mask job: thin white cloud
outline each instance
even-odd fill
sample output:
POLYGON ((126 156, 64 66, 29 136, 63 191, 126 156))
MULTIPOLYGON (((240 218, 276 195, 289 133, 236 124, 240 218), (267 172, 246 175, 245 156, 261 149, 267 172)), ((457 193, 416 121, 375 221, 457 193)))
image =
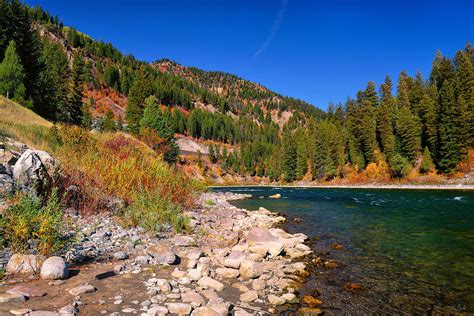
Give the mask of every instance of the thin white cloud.
POLYGON ((257 57, 266 50, 271 43, 275 37, 279 29, 284 16, 286 11, 288 0, 281 0, 281 3, 279 11, 277 16, 275 20, 274 21, 270 34, 259 48, 254 54, 253 57, 255 58, 257 57))

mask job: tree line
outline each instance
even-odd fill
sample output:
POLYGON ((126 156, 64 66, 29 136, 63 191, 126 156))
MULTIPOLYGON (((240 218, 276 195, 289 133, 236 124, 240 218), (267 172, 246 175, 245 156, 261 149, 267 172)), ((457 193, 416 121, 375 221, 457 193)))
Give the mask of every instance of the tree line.
POLYGON ((348 172, 357 172, 377 165, 396 178, 405 177, 414 166, 424 173, 438 171, 445 173, 456 171, 467 159, 467 151, 474 143, 474 48, 469 44, 451 59, 436 52, 430 75, 425 79, 420 72, 411 78, 405 71, 400 73, 395 88, 389 76, 379 87, 372 81, 353 98, 348 98, 345 104, 330 105, 327 114, 299 100, 281 96, 250 82, 229 74, 218 72, 207 72, 190 67, 186 76, 160 72, 151 65, 137 60, 131 55, 124 55, 110 44, 94 40, 72 28, 63 26, 62 21, 39 8, 31 8, 16 0, 0 0, 0 93, 14 99, 48 119, 91 128, 94 122, 89 109, 94 105, 94 99, 84 103, 84 88, 109 88, 127 97, 126 122, 120 122, 110 110, 96 124, 101 130, 110 131, 124 128, 162 150, 167 161, 176 163, 178 152, 175 137, 177 133, 233 145, 235 150, 223 153, 227 146, 212 149, 211 161, 222 165, 225 170, 269 177, 273 180, 326 179, 346 176, 348 172), (63 45, 40 37, 37 31, 38 24, 64 39, 74 49, 67 51, 63 45), (291 110, 292 116, 282 129, 276 124, 272 115, 280 116, 284 110, 291 110), (215 110, 211 111, 195 106, 200 103, 213 106, 215 110), (222 93, 216 93, 216 87, 226 87, 222 93))

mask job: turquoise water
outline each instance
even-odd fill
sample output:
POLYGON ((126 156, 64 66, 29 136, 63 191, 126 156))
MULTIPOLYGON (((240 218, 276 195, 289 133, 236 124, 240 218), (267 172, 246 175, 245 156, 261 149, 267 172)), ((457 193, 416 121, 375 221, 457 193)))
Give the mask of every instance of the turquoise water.
POLYGON ((318 290, 328 311, 374 312, 401 312, 416 313, 439 312, 474 312, 474 191, 350 189, 242 187, 214 189, 252 194, 254 198, 236 202, 237 206, 255 210, 261 206, 281 213, 288 217, 286 229, 293 232, 302 232, 312 238, 311 248, 325 260, 335 260, 340 267, 329 271, 324 269, 311 277, 302 290, 308 292, 318 290), (363 289, 354 293, 345 291, 343 287, 348 282, 354 282, 362 285, 363 289), (344 245, 343 251, 333 250, 330 245, 335 242, 344 245), (282 199, 269 199, 268 196, 280 192, 282 199), (294 221, 295 216, 301 218, 300 224, 294 221))

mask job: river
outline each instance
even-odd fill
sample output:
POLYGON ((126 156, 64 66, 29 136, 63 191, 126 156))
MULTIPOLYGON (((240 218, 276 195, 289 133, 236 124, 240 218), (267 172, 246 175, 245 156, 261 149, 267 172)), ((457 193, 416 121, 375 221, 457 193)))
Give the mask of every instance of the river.
POLYGON ((229 187, 213 189, 217 191, 228 191, 252 194, 253 198, 236 202, 237 206, 252 210, 262 206, 272 211, 279 212, 288 218, 284 228, 290 232, 302 232, 310 237, 310 246, 323 261, 334 261, 338 266, 333 269, 317 269, 310 277, 301 290, 302 295, 308 293, 318 295, 323 302, 322 309, 331 314, 338 314, 342 312, 361 313, 424 313, 474 312, 474 191, 442 190, 355 189, 272 187, 229 187), (361 289, 347 290, 350 283, 360 285, 361 289), (281 194, 282 199, 271 199, 267 197, 277 193, 281 194))

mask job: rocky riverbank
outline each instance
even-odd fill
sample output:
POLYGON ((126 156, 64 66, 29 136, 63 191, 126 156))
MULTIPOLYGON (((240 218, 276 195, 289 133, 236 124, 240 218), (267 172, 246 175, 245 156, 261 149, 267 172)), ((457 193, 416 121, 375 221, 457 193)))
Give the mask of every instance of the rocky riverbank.
MULTIPOLYGON (((69 213, 72 243, 60 258, 54 259, 50 271, 61 271, 62 259, 68 262, 68 271, 47 276, 43 274, 45 264, 41 265, 44 258, 30 256, 27 261, 12 257, 7 267, 7 273, 0 285, 0 313, 43 315, 105 314, 110 315, 132 314, 153 315, 179 314, 184 315, 250 315, 275 313, 299 301, 296 293, 307 274, 306 265, 302 259, 312 252, 304 242, 307 237, 302 234, 288 234, 277 226, 286 219, 262 208, 257 211, 249 211, 232 206, 229 201, 248 197, 240 194, 226 193, 205 193, 200 196, 196 207, 187 213, 190 219, 190 234, 177 235, 167 231, 151 236, 139 227, 126 229, 111 214, 85 218, 69 213), (31 268, 21 271, 27 266, 31 268)), ((303 311, 316 315, 321 311, 307 308, 303 311)))

